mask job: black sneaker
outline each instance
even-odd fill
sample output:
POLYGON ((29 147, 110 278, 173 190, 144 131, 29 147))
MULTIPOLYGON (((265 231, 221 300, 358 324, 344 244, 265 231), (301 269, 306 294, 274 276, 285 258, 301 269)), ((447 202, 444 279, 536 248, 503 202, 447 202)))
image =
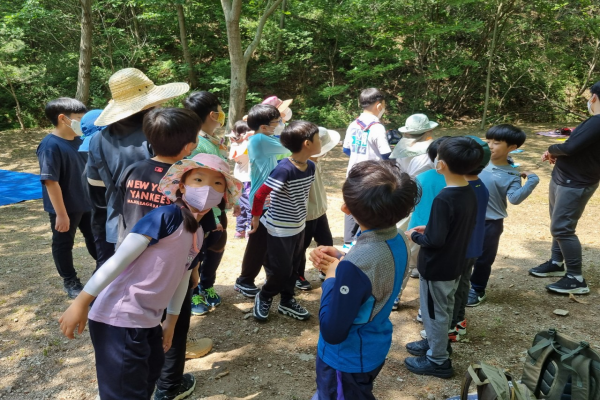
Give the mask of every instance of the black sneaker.
POLYGON ((70 280, 64 281, 63 286, 64 289, 70 299, 75 299, 80 293, 83 289, 83 286, 78 278, 75 278, 70 280))
POLYGON ((559 293, 568 294, 586 294, 590 292, 590 290, 585 281, 580 282, 574 277, 570 274, 566 274, 563 278, 556 282, 552 284, 546 286, 547 290, 559 293))
POLYGON ((299 320, 306 320, 310 318, 310 313, 303 307, 293 298, 287 302, 280 302, 278 308, 278 312, 284 315, 287 315, 299 320))
POLYGON ((298 289, 307 291, 312 290, 312 287, 309 281, 307 281, 304 277, 300 276, 299 276, 297 280, 295 285, 298 289))
POLYGON ((319 278, 321 281, 325 281, 326 277, 326 274, 321 271, 319 271, 319 278))
MULTIPOLYGON (((430 347, 427 339, 421 339, 423 340, 407 343, 405 347, 408 353, 412 355, 419 356, 425 356, 430 347)), ((447 347, 447 352, 451 355, 453 351, 449 340, 447 347)))
POLYGON ((565 276, 565 270, 564 263, 560 266, 557 265, 550 260, 536 267, 529 270, 529 274, 533 276, 540 277, 565 276))
POLYGON ((408 370, 416 374, 433 376, 446 379, 450 378, 455 374, 452 366, 451 360, 447 359, 440 365, 433 362, 428 359, 427 356, 420 356, 418 357, 407 357, 404 362, 408 370))
POLYGON ((253 317, 259 321, 265 321, 268 319, 269 313, 272 303, 272 298, 265 301, 261 299, 259 294, 255 295, 255 300, 253 310, 253 317))
POLYGON ((261 291, 254 285, 250 285, 242 284, 236 281, 234 285, 234 289, 244 296, 249 298, 253 298, 261 291))
POLYGON ((154 394, 154 400, 177 400, 184 399, 191 395, 195 388, 196 380, 192 374, 188 373, 182 376, 182 379, 178 386, 172 390, 164 391, 157 388, 154 394))
POLYGON ((468 294, 468 298, 466 306, 471 307, 475 307, 479 305, 486 299, 486 295, 485 291, 483 292, 479 292, 471 288, 468 294))

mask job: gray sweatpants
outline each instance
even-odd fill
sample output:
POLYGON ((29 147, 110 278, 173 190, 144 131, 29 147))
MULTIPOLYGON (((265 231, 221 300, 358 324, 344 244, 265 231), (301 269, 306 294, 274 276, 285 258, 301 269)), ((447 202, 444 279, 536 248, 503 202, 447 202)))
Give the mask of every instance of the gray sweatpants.
POLYGON ((582 250, 580 241, 575 233, 578 222, 581 217, 588 202, 598 187, 598 184, 584 188, 573 188, 557 185, 552 178, 549 188, 549 203, 551 222, 550 230, 553 237, 552 244, 552 253, 551 260, 559 262, 565 262, 567 272, 571 274, 578 275, 582 275, 582 250))
POLYGON ((448 340, 448 327, 453 314, 454 302, 454 296, 459 283, 460 278, 450 281, 429 281, 420 276, 420 305, 424 327, 427 334, 427 338, 430 349, 427 352, 427 358, 431 361, 438 364, 442 364, 449 358, 449 354, 447 350, 448 340))

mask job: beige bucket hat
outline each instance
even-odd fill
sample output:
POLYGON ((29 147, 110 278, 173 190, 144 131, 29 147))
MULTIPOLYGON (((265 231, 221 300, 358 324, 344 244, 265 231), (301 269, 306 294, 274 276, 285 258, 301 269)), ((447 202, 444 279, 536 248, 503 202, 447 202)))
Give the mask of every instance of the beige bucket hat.
POLYGON ((109 80, 109 85, 112 96, 111 100, 102 113, 95 122, 95 125, 100 126, 108 125, 130 116, 138 112, 163 103, 170 99, 174 98, 189 91, 190 87, 187 83, 178 82, 157 86, 140 70, 133 68, 125 68, 114 73, 109 80))

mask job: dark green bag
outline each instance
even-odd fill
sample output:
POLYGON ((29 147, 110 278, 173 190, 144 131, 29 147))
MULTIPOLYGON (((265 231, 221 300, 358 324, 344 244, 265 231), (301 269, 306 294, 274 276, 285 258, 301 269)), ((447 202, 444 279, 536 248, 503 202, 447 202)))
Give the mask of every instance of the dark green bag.
POLYGON ((522 381, 533 393, 538 399, 559 400, 600 400, 600 356, 596 351, 592 350, 587 342, 574 340, 568 336, 557 333, 556 328, 541 332, 536 335, 533 342, 533 347, 529 349, 523 372, 522 381))
POLYGON ((462 385, 461 396, 461 400, 467 400, 470 387, 473 382, 476 386, 478 400, 535 400, 529 389, 521 383, 517 383, 508 373, 501 368, 492 366, 481 362, 469 366, 462 385))

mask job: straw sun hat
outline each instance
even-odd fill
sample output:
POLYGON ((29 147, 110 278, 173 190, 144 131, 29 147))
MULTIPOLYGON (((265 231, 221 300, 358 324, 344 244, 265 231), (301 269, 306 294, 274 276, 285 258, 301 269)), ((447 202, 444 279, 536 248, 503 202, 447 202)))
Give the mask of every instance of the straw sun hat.
POLYGON ((141 111, 165 102, 189 91, 189 85, 186 83, 173 83, 157 86, 140 70, 133 68, 125 68, 112 75, 109 80, 109 85, 112 96, 112 99, 95 122, 95 125, 99 126, 108 125, 123 119, 141 111))

